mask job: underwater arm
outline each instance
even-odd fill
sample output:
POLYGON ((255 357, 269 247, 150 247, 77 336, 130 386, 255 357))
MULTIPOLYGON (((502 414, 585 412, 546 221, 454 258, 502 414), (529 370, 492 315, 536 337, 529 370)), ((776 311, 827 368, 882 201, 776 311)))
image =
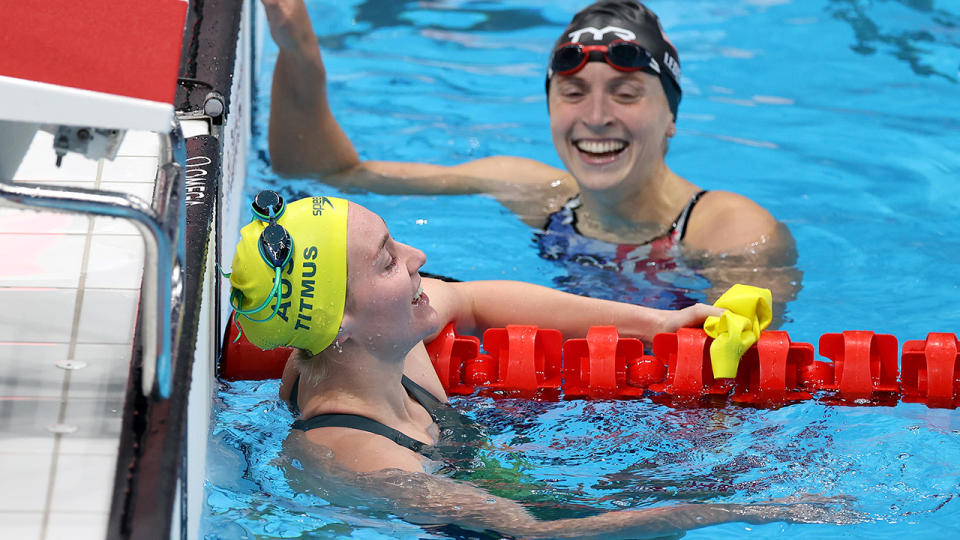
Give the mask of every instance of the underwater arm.
POLYGON ((454 321, 461 332, 478 335, 488 328, 504 327, 509 324, 525 324, 558 329, 567 338, 584 337, 591 326, 616 325, 621 335, 639 338, 648 342, 658 333, 674 331, 681 327, 701 325, 707 316, 720 314, 721 310, 700 303, 677 311, 656 309, 624 303, 580 296, 528 283, 512 281, 481 281, 457 283, 447 283, 424 279, 424 286, 431 298, 437 298, 436 307, 443 323, 454 321))
MULTIPOLYGON (((390 512, 408 521, 416 523, 450 523, 470 529, 495 531, 502 535, 533 538, 646 538, 677 534, 693 529, 726 522, 766 523, 775 521, 840 523, 856 521, 856 515, 843 508, 829 509, 844 500, 818 498, 799 499, 790 504, 691 504, 635 510, 606 512, 591 517, 541 521, 518 502, 494 495, 469 483, 423 472, 393 468, 358 474, 339 465, 329 450, 310 444, 305 448, 306 454, 300 454, 304 470, 311 470, 317 482, 331 483, 325 491, 346 498, 342 503, 376 507, 390 512)), ((297 443, 287 439, 286 447, 297 443)))
POLYGON ((687 264, 711 284, 704 292, 708 301, 712 302, 733 285, 739 283, 765 288, 771 290, 773 301, 773 317, 769 329, 776 329, 783 323, 787 303, 795 299, 802 286, 803 273, 797 266, 798 256, 794 239, 786 225, 774 221, 772 230, 747 247, 725 253, 722 257, 708 251, 689 249, 684 253, 687 264))
POLYGON ((566 537, 587 538, 649 538, 681 533, 687 530, 734 521, 758 523, 788 519, 789 512, 768 507, 743 506, 720 504, 683 505, 631 511, 617 511, 581 518, 540 521, 516 501, 493 495, 470 484, 435 475, 390 469, 360 476, 356 485, 362 490, 376 495, 391 512, 409 521, 452 523, 469 529, 494 531, 507 536, 533 538, 562 538, 566 537))
POLYGON ((773 297, 773 320, 769 329, 777 328, 783 322, 786 303, 794 299, 801 288, 802 273, 797 267, 797 251, 793 235, 786 225, 777 221, 768 211, 750 199, 734 193, 719 191, 711 191, 705 195, 692 214, 683 243, 687 265, 710 282, 710 287, 704 292, 708 301, 712 302, 734 284, 741 283, 769 289, 773 297))

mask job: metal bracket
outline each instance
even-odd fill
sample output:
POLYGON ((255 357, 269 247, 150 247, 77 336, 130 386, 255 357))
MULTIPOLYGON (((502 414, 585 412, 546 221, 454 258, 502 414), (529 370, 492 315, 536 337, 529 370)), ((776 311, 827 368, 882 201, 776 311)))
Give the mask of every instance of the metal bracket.
MULTIPOLYGON (((179 336, 184 288, 185 171, 186 149, 179 122, 175 117, 169 133, 161 134, 160 162, 152 204, 127 193, 36 184, 19 184, 0 177, 0 197, 16 206, 121 218, 132 222, 143 235, 145 250, 144 270, 141 291, 140 330, 144 346, 142 388, 144 395, 151 395, 155 385, 161 398, 168 398, 171 390, 172 350, 179 336)), ((108 154, 117 134, 105 133, 106 143, 101 145, 94 136, 87 139, 87 150, 91 150, 108 154)), ((79 140, 78 130, 72 134, 79 140)))

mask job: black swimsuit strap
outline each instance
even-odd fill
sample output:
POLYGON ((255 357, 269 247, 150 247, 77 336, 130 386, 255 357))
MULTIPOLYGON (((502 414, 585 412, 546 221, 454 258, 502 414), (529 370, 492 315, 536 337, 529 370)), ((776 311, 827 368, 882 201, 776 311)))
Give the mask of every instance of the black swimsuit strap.
POLYGON ((401 380, 402 384, 409 394, 420 404, 426 408, 429 412, 438 405, 444 405, 441 401, 431 393, 405 375, 403 375, 401 380))
MULTIPOLYGON (((395 429, 367 417, 353 414, 321 414, 308 419, 294 421, 292 428, 305 431, 323 427, 342 427, 361 430, 383 436, 415 452, 422 453, 428 445, 412 438, 395 429)), ((431 393, 404 375, 401 380, 403 386, 410 396, 427 410, 433 420, 437 422, 438 409, 442 408, 443 403, 431 393)), ((291 392, 291 402, 295 407, 299 382, 299 375, 291 392)))
POLYGON ((321 414, 306 420, 296 420, 291 427, 304 431, 325 427, 342 427, 365 431, 385 437, 399 445, 419 453, 428 445, 410 437, 395 429, 387 426, 379 422, 363 416, 350 414, 321 414))
POLYGON ((705 193, 707 193, 707 190, 701 190, 691 198, 671 225, 670 233, 676 231, 677 235, 677 240, 682 240, 685 235, 687 224, 691 213, 694 207, 705 193))
MULTIPOLYGON (((688 220, 693 208, 708 190, 701 190, 690 199, 673 222, 665 234, 666 235, 677 233, 677 240, 682 240, 685 235, 688 220)), ((568 211, 571 219, 570 225, 574 232, 578 234, 582 234, 577 227, 577 219, 576 210, 580 205, 580 195, 578 194, 569 199, 558 212, 568 211)))

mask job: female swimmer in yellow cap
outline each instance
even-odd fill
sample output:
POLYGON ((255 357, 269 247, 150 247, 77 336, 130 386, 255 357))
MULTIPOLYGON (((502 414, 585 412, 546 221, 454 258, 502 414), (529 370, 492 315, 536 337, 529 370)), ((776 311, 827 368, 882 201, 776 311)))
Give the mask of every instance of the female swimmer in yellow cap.
POLYGON ((573 295, 530 284, 504 281, 450 283, 421 277, 418 271, 427 259, 422 251, 393 240, 383 219, 365 208, 338 198, 310 197, 284 205, 278 194, 265 190, 254 202, 255 219, 244 228, 233 264, 231 299, 236 309, 236 319, 249 341, 264 349, 290 345, 298 349, 285 368, 280 393, 299 413, 285 447, 310 471, 321 472, 324 481, 338 484, 329 497, 360 497, 366 505, 383 503, 387 509, 412 521, 440 522, 513 536, 658 536, 723 522, 823 521, 838 522, 851 519, 848 510, 832 515, 826 507, 834 500, 813 498, 754 505, 690 504, 635 511, 617 511, 580 519, 540 521, 515 501, 498 497, 468 483, 429 473, 439 460, 456 460, 479 434, 449 404, 423 344, 451 321, 461 333, 479 334, 487 328, 527 323, 559 329, 568 337, 583 336, 591 325, 616 325, 622 334, 650 341, 656 333, 699 324, 720 310, 701 303, 678 311, 667 311, 573 295))

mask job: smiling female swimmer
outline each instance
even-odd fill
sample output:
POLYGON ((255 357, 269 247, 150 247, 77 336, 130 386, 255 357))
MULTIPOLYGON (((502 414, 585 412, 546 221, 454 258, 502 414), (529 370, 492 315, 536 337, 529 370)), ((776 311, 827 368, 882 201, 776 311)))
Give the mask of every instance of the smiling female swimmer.
POLYGON ((674 312, 578 296, 517 281, 447 283, 421 277, 417 270, 425 263, 425 253, 393 240, 380 216, 340 198, 312 197, 286 204, 274 191, 262 191, 254 201, 255 219, 243 228, 233 263, 231 299, 237 321, 248 340, 264 350, 282 346, 298 348, 285 368, 280 393, 299 413, 284 448, 301 466, 301 473, 338 487, 324 492, 332 500, 362 501, 363 506, 382 507, 412 522, 448 524, 514 536, 660 536, 723 522, 840 522, 854 518, 833 499, 812 498, 757 504, 688 504, 551 521, 537 520, 518 502, 494 495, 472 484, 433 474, 439 463, 470 459, 481 435, 477 427, 450 406, 423 344, 452 321, 460 332, 473 334, 508 324, 531 324, 560 329, 566 337, 583 336, 592 325, 616 325, 621 334, 650 341, 656 333, 699 324, 720 310, 702 303, 674 312))
POLYGON ((634 302, 641 297, 659 307, 682 307, 715 297, 734 283, 745 282, 771 289, 775 302, 774 328, 781 320, 787 302, 795 298, 802 280, 791 232, 751 199, 728 191, 703 189, 672 171, 665 161, 669 140, 676 135, 677 115, 682 94, 679 56, 653 12, 635 0, 601 0, 578 12, 552 45, 546 72, 547 105, 554 147, 566 170, 521 157, 491 156, 452 166, 412 162, 361 161, 354 146, 333 115, 328 100, 325 69, 317 39, 303 0, 262 0, 278 47, 271 94, 269 144, 273 171, 295 177, 314 176, 333 186, 387 193, 463 194, 490 193, 533 228, 538 255, 564 268, 567 275, 557 278, 556 287, 573 293, 634 302))
POLYGON ((271 96, 269 144, 273 170, 289 176, 317 176, 332 185, 391 193, 491 193, 532 226, 559 234, 576 234, 595 239, 663 250, 678 244, 701 251, 730 254, 762 250, 795 256, 793 237, 765 209, 744 196, 721 190, 706 191, 673 172, 664 162, 669 140, 676 135, 677 113, 682 94, 679 57, 652 10, 634 0, 601 0, 578 12, 556 40, 548 61, 546 83, 547 101, 553 144, 566 170, 520 157, 490 156, 451 167, 423 163, 362 161, 330 110, 326 86, 326 72, 315 35, 303 0, 263 0, 274 40, 279 47, 271 96))

